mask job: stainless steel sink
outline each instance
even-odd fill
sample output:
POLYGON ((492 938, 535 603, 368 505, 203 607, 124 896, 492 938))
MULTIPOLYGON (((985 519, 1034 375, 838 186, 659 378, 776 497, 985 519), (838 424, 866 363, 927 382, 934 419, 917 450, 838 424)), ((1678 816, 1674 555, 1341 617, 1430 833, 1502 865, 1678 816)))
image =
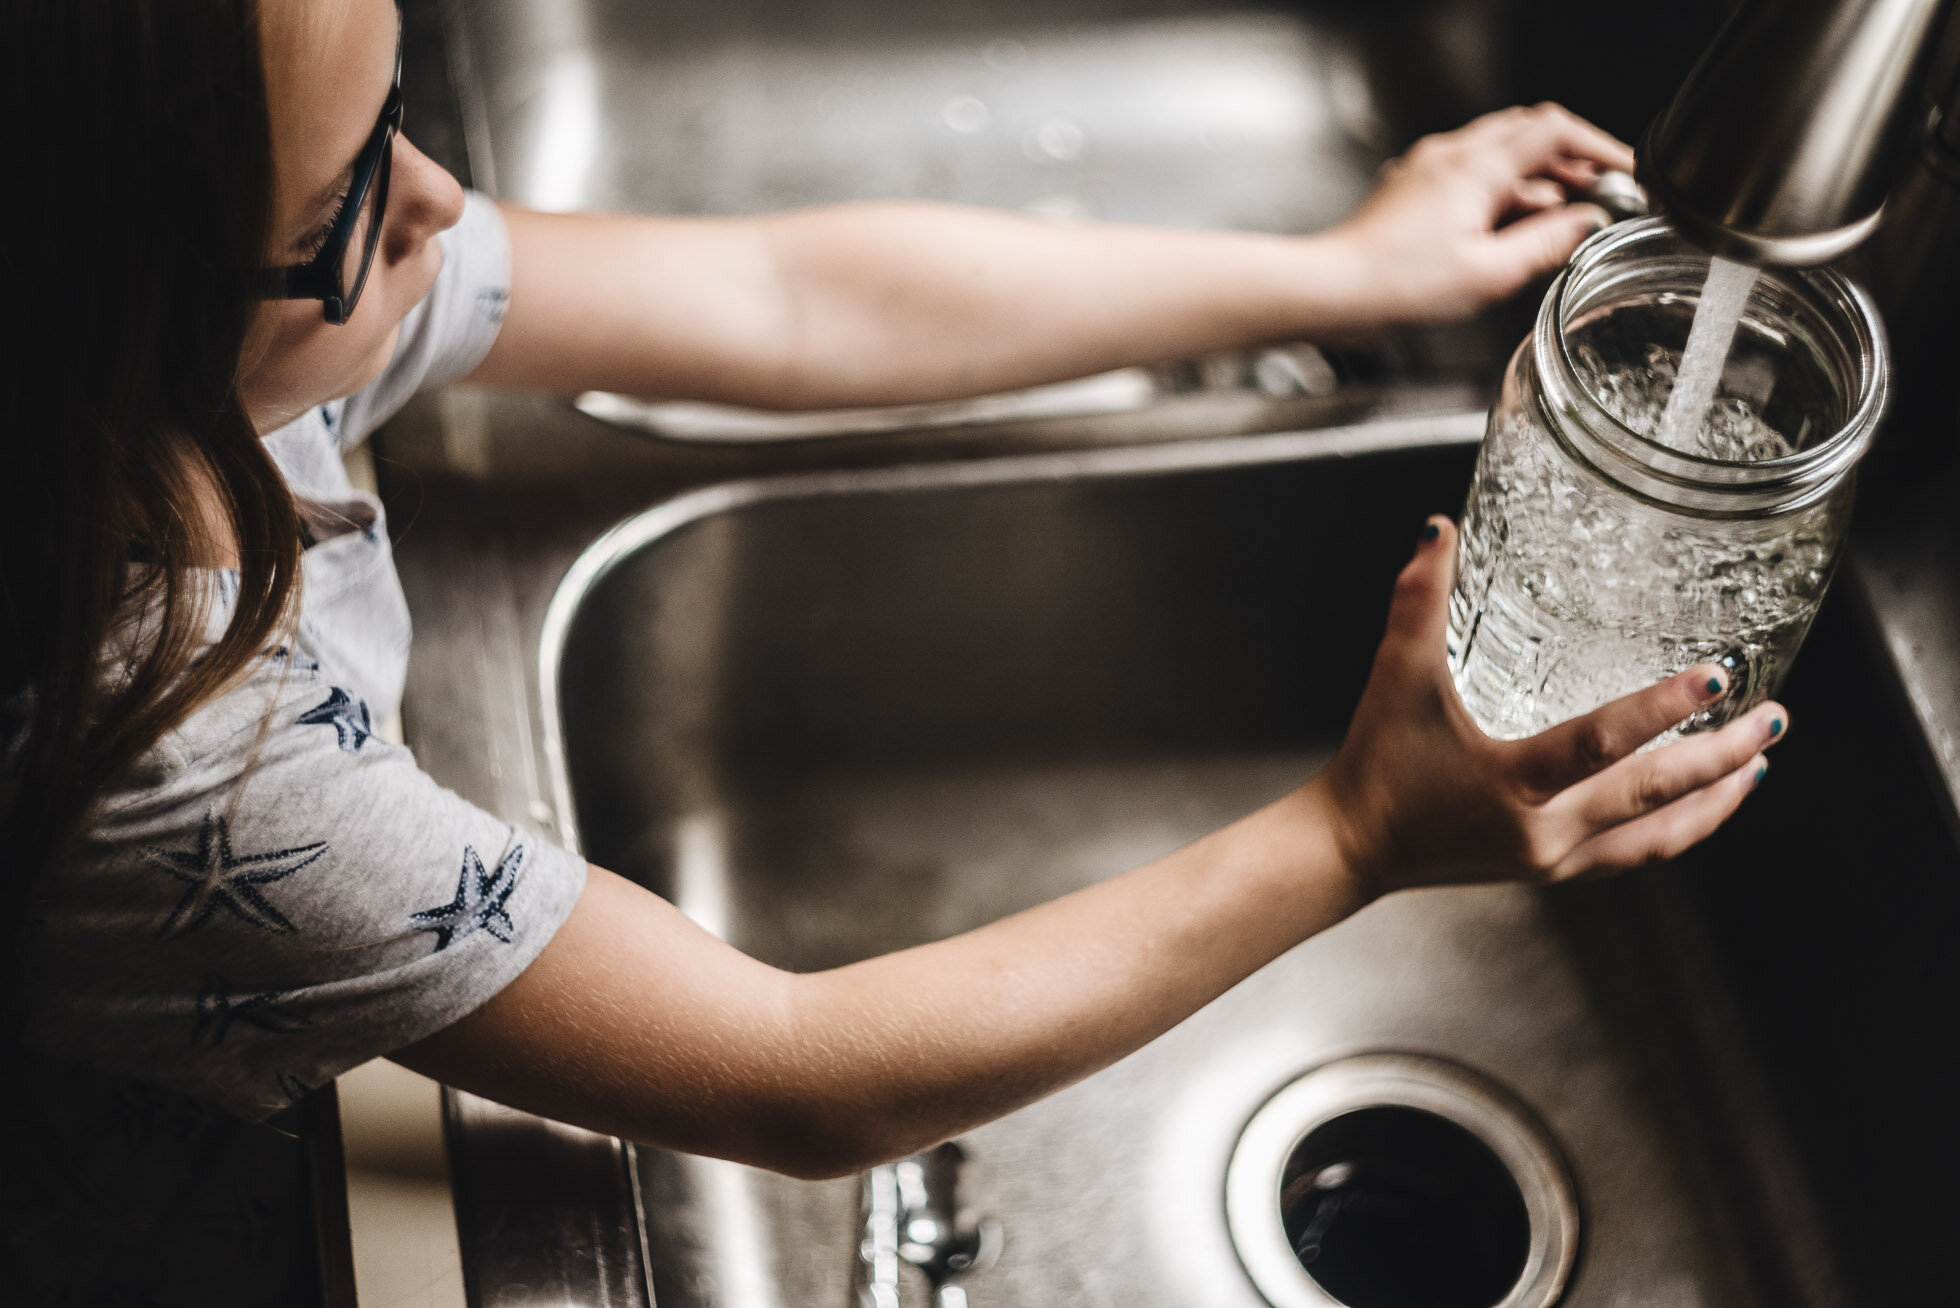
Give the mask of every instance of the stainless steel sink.
MULTIPOLYGON (((1332 753, 1364 675, 1393 577, 1425 513, 1459 507, 1480 414, 1179 446, 794 476, 710 486, 651 509, 604 536, 572 569, 545 619, 545 725, 561 809, 588 858, 645 882, 740 948, 788 969, 820 969, 976 926, 1144 860, 1262 803, 1308 775, 1332 753)), ((1846 1002, 1868 973, 1784 944, 1874 915, 1893 922, 1902 883, 1931 905, 1951 905, 1960 867, 1906 730, 1888 713, 1819 686, 1887 683, 1855 623, 1857 595, 1835 597, 1790 690, 1800 726, 1738 828, 1677 867, 1549 894, 1504 887, 1398 895, 1297 949, 1144 1050, 1081 1084, 966 1137, 973 1205, 1003 1223, 1002 1256, 968 1286, 973 1304, 1260 1305, 1226 1231, 1224 1172, 1238 1134, 1269 1096, 1309 1068, 1376 1050, 1440 1056, 1498 1083, 1545 1126, 1576 1180, 1584 1244, 1562 1304, 1796 1305, 1865 1302, 1870 1287, 1913 1273, 1910 1257, 1872 1272, 1872 1227, 1844 1191, 1889 1175, 1888 1130, 1927 1141, 1929 1104, 1834 1071, 1829 1040, 1807 1044, 1784 1004, 1851 1041, 1888 1018, 1832 1019, 1817 986, 1846 1002), (1889 808, 1882 842, 1847 808, 1875 792, 1889 808), (1858 740, 1863 776, 1845 779, 1841 750, 1858 740), (1888 1101, 1907 1105, 1890 1125, 1870 1112, 1888 1101)), ((859 1232, 856 1182, 808 1183, 646 1148, 637 1164, 655 1301, 663 1305, 850 1305, 859 1232)))
MULTIPOLYGON (((964 929, 1145 859, 1279 794, 1329 756, 1363 677, 1392 576, 1425 513, 1459 508, 1481 414, 1365 419, 1469 406, 1525 325, 1500 313, 1472 330, 1408 335, 1346 360, 1333 397, 1279 402, 1192 383, 1146 411, 749 451, 643 443, 554 404, 453 392, 390 425, 382 473, 419 636, 405 724, 422 764, 468 798, 643 881, 743 948, 787 968, 819 968, 964 929), (655 503, 587 552, 546 607, 564 569, 608 523, 655 503)), ((1260 1304, 1227 1234, 1226 1167, 1242 1128, 1300 1074, 1366 1053, 1442 1057, 1522 1104, 1570 1167, 1583 1232, 1563 1303, 1590 1308, 1935 1304, 1949 1298, 1960 1088, 1940 1049, 1960 1021, 1951 924, 1960 919, 1960 616, 1950 490, 1880 518, 1840 582, 1787 688, 1798 722, 1765 787, 1726 832, 1677 866, 1551 894, 1500 888, 1395 897, 1287 956, 1158 1042, 1093 1079, 966 1138, 971 1205, 1002 1222, 1001 1256, 969 1281, 973 1305, 1260 1304)), ((1658 0, 1637 17, 1543 0, 1443 0, 1225 5, 1208 0, 741 1, 711 6, 632 0, 438 0, 455 125, 420 139, 483 190, 538 207, 729 213, 894 193, 1153 222, 1302 231, 1338 219, 1386 155, 1498 104, 1556 97, 1629 139, 1642 130, 1724 8, 1658 0)), ((597 1138, 452 1092, 447 1100, 460 1239, 473 1303, 838 1308, 853 1304, 860 1229, 856 1183, 807 1184, 597 1138)))

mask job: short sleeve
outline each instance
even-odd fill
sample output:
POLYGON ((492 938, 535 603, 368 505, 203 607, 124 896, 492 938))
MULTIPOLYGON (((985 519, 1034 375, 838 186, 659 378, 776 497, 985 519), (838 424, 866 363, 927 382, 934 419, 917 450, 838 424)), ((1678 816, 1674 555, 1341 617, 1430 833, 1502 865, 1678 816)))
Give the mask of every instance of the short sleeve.
POLYGON ((378 378, 346 400, 332 430, 343 446, 357 445, 397 411, 419 390, 437 386, 469 373, 486 356, 501 327, 510 295, 510 246, 506 224, 494 201, 479 192, 466 192, 462 215, 456 225, 438 235, 444 264, 430 292, 405 316, 391 361, 378 378))
POLYGON ((247 1119, 260 1120, 353 1066, 407 1046, 459 1020, 495 995, 536 957, 571 911, 585 883, 584 860, 470 804, 421 772, 408 750, 375 736, 365 704, 289 655, 269 660, 249 684, 207 705, 154 752, 106 805, 74 859, 53 878, 31 929, 35 981, 27 994, 28 1039, 49 1054, 207 1099, 247 1119))

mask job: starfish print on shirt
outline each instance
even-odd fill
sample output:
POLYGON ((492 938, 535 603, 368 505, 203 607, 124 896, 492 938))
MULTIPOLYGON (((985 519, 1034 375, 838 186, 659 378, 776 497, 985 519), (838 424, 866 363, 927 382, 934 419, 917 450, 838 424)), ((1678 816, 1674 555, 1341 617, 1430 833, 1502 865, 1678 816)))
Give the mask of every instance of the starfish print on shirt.
POLYGON ((235 1021, 275 1034, 291 1033, 309 1024, 306 1018, 280 1005, 291 993, 278 990, 240 996, 225 978, 214 974, 207 977, 196 1002, 197 1015, 191 1038, 193 1044, 202 1043, 214 1048, 223 1043, 235 1021))
POLYGON ((477 300, 479 308, 486 318, 493 323, 501 323, 507 311, 510 292, 501 288, 487 288, 479 292, 477 300))
POLYGON ((352 699, 345 690, 335 687, 326 702, 302 714, 295 721, 295 725, 331 725, 336 729, 339 749, 348 752, 358 752, 364 743, 373 735, 368 707, 364 701, 352 699))
POLYGON ((184 935, 206 924, 222 908, 246 924, 277 934, 291 934, 298 929, 260 893, 259 887, 286 878, 314 862, 328 847, 325 842, 237 858, 232 851, 226 819, 215 814, 205 815, 195 850, 167 850, 146 846, 140 852, 143 859, 189 887, 158 931, 160 939, 184 935))
POLYGON ((465 845, 463 866, 455 898, 448 904, 410 914, 410 925, 416 930, 436 933, 435 953, 456 941, 483 929, 503 943, 511 943, 514 925, 505 907, 513 891, 525 851, 521 844, 514 845, 497 866, 494 874, 487 873, 477 852, 470 846, 465 845))
POLYGON ((295 671, 305 674, 319 673, 321 667, 320 663, 282 644, 271 650, 267 657, 272 662, 287 661, 295 671))

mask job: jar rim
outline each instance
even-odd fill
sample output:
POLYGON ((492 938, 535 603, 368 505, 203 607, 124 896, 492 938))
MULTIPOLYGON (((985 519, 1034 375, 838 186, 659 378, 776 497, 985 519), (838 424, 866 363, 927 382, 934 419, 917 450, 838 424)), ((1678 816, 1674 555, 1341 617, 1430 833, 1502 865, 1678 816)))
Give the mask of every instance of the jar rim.
POLYGON ((1847 397, 1846 416, 1835 432, 1805 449, 1764 460, 1727 460, 1677 449, 1631 427, 1609 412, 1582 378, 1565 330, 1571 293, 1610 259, 1637 258, 1641 246, 1666 247, 1666 255, 1707 261, 1710 256, 1659 215, 1610 225, 1583 244, 1557 278, 1541 305, 1534 333, 1539 375, 1547 382, 1555 382, 1561 409, 1578 422, 1552 424, 1569 441, 1574 425, 1602 449, 1576 452, 1603 475, 1637 493, 1644 493, 1612 470, 1615 465, 1640 482, 1654 482, 1708 504, 1678 502, 1678 494, 1644 494, 1674 507, 1719 511, 1721 502, 1741 496, 1773 503, 1735 506, 1744 513, 1797 507, 1828 491, 1864 455, 1889 402, 1889 351, 1881 319, 1868 293, 1834 268, 1763 268, 1758 271, 1834 312, 1856 391, 1847 397))

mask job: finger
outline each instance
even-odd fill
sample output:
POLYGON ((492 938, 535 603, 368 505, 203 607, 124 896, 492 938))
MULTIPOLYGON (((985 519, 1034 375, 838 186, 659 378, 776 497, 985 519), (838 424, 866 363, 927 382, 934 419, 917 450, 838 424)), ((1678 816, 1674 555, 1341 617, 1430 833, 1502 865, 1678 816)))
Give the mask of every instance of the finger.
POLYGON ((1558 158, 1547 163, 1541 171, 1543 175, 1556 181, 1574 195, 1583 194, 1597 183, 1605 170, 1602 166, 1587 160, 1568 158, 1558 158))
POLYGON ((1518 180, 1514 185, 1509 211, 1513 214, 1527 214, 1563 204, 1567 201, 1567 190, 1557 182, 1547 178, 1538 177, 1518 180))
POLYGON ((1767 769, 1767 760, 1759 753, 1714 784, 1703 787, 1658 810, 1604 832, 1578 845, 1553 871, 1554 880, 1622 871, 1674 858, 1715 831, 1759 784, 1767 769))
POLYGON ((1720 697, 1728 687, 1728 676, 1718 665, 1702 664, 1515 744, 1519 779, 1546 799, 1607 769, 1668 728, 1675 726, 1720 697))
POLYGON ((1502 146, 1510 163, 1520 175, 1538 174, 1562 158, 1584 160, 1601 166, 1629 170, 1634 167, 1633 148, 1559 105, 1546 102, 1524 112, 1502 136, 1502 146))
POLYGON ((1628 758, 1562 793, 1550 808, 1566 811, 1579 826, 1582 839, 1661 808, 1736 771, 1782 737, 1788 713, 1774 702, 1762 705, 1717 731, 1689 736, 1662 749, 1628 758))
POLYGON ((1385 643, 1404 642, 1419 650, 1436 652, 1439 658, 1444 647, 1448 595, 1453 584, 1457 533, 1449 518, 1438 515, 1427 520, 1420 534, 1415 555, 1397 578, 1391 600, 1385 643))
POLYGON ((1485 290, 1498 297, 1513 292, 1537 277, 1563 267, 1581 243, 1611 222, 1610 215, 1597 205, 1581 203, 1542 209, 1493 232, 1483 247, 1488 279, 1485 290))
POLYGON ((1517 126, 1530 111, 1525 105, 1510 105, 1499 109, 1485 112, 1452 132, 1443 134, 1464 137, 1471 137, 1505 132, 1517 126))

